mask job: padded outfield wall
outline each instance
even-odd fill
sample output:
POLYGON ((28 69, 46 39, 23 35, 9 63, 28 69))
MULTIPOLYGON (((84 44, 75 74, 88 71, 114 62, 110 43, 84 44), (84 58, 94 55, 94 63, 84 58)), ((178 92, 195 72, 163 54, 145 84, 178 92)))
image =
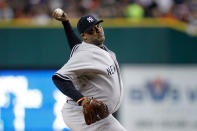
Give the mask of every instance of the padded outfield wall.
MULTIPOLYGON (((136 23, 128 25, 133 22, 127 21, 128 27, 122 22, 116 21, 112 23, 117 26, 112 27, 108 25, 104 25, 104 29, 106 37, 105 43, 109 48, 115 52, 120 63, 133 63, 137 64, 144 63, 161 63, 166 64, 197 63, 197 52, 195 51, 197 48, 197 37, 189 35, 183 31, 186 29, 186 25, 179 22, 174 22, 172 25, 164 24, 155 20, 149 21, 151 20, 145 20, 141 25, 136 23), (119 22, 121 24, 116 24, 119 22), (178 26, 179 28, 175 27, 178 26)), ((57 27, 56 25, 40 27, 36 26, 34 27, 24 26, 11 26, 7 25, 0 28, 0 68, 51 68, 55 69, 58 68, 68 60, 70 51, 68 48, 67 43, 62 26, 59 22, 57 27)), ((106 24, 110 22, 106 20, 106 24)))

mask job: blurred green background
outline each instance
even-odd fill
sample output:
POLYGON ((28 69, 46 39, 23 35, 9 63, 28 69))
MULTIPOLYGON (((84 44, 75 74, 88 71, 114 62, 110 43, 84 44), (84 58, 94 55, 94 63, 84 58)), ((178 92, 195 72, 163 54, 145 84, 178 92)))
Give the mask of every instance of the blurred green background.
MULTIPOLYGON (((176 20, 166 19, 142 19, 138 20, 128 19, 106 19, 103 24, 106 37, 105 43, 112 50, 116 53, 118 60, 121 64, 124 63, 147 64, 193 64, 197 63, 197 39, 196 35, 191 35, 186 32, 187 24, 176 20)), ((64 32, 63 28, 60 22, 56 23, 56 21, 50 21, 52 23, 44 26, 34 25, 30 25, 26 23, 26 20, 21 21, 25 23, 18 24, 17 21, 7 22, 1 22, 0 29, 0 68, 4 69, 8 68, 13 69, 31 69, 35 68, 42 69, 55 69, 59 68, 68 60, 70 52, 67 45, 68 45, 64 32)), ((70 21, 75 28, 75 32, 78 34, 76 28, 76 19, 70 21)))

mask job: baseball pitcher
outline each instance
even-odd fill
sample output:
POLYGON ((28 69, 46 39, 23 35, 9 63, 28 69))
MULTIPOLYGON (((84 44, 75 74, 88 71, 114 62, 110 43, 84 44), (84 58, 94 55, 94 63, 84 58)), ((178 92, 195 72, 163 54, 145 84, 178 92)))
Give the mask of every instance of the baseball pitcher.
POLYGON ((54 74, 52 78, 55 85, 61 92, 67 96, 67 99, 63 107, 62 112, 63 118, 66 125, 73 131, 127 131, 111 114, 117 111, 120 106, 123 90, 119 67, 115 54, 111 51, 103 44, 105 37, 103 29, 100 24, 104 20, 97 20, 94 16, 90 15, 85 16, 81 17, 77 24, 77 28, 80 34, 82 41, 78 37, 74 32, 69 22, 68 18, 67 13, 63 12, 60 16, 55 10, 53 13, 53 17, 58 20, 62 22, 69 45, 71 50, 70 59, 54 74))

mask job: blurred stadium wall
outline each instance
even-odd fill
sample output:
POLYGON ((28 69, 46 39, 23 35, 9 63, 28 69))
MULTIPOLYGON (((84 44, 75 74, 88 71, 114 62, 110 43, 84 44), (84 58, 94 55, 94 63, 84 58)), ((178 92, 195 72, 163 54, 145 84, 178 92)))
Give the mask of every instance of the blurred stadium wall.
MULTIPOLYGON (((112 51, 116 52, 117 57, 121 67, 125 92, 125 96, 120 110, 118 113, 118 118, 121 122, 128 130, 147 131, 197 131, 197 117, 195 117, 197 106, 197 35, 196 31, 188 25, 179 21, 166 18, 159 18, 157 19, 106 19, 103 24, 106 37, 105 43, 112 51)), ((52 74, 64 64, 68 60, 70 51, 69 50, 62 26, 60 23, 52 20, 49 25, 36 25, 31 20, 25 19, 20 19, 12 21, 0 21, 0 131, 9 130, 69 130, 64 124, 61 117, 61 107, 64 102, 64 96, 56 89, 51 80, 52 74)), ((76 19, 70 21, 75 28, 76 26, 76 19)))

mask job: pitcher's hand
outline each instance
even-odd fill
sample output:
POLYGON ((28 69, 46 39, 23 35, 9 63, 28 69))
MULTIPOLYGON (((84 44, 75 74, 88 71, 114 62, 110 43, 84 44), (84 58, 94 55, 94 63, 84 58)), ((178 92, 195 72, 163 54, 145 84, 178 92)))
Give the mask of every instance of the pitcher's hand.
POLYGON ((61 21, 68 21, 68 19, 69 21, 68 16, 66 12, 63 12, 62 16, 59 16, 58 12, 57 12, 54 10, 52 14, 52 15, 56 20, 61 21))

